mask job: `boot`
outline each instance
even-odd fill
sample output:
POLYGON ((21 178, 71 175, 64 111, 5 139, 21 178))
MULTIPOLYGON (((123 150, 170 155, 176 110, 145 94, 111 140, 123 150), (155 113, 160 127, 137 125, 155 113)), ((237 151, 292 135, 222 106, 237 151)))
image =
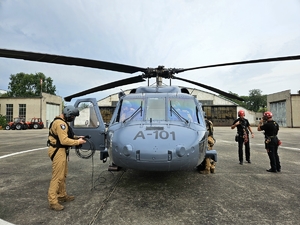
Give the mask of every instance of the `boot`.
POLYGON ((69 202, 74 200, 76 198, 73 196, 67 195, 63 197, 58 197, 58 201, 61 202, 69 202))
POLYGON ((210 158, 206 158, 205 161, 205 169, 202 171, 199 172, 202 174, 209 174, 210 172, 211 163, 210 162, 210 158))
POLYGON ((211 164, 210 171, 211 173, 215 173, 215 161, 213 160, 212 159, 211 164))
POLYGON ((64 209, 64 206, 60 205, 62 204, 57 203, 55 204, 51 204, 49 205, 50 209, 57 211, 60 211, 64 209))

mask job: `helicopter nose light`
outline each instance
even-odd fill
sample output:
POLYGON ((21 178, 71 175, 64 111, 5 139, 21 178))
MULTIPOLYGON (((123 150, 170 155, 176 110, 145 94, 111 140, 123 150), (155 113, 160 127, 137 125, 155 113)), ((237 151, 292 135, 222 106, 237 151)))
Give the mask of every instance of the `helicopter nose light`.
POLYGON ((130 156, 131 152, 132 154, 133 148, 131 145, 125 145, 123 148, 123 154, 126 156, 130 156))
POLYGON ((179 144, 176 148, 176 153, 179 157, 183 157, 185 154, 186 150, 184 146, 180 145, 179 144))

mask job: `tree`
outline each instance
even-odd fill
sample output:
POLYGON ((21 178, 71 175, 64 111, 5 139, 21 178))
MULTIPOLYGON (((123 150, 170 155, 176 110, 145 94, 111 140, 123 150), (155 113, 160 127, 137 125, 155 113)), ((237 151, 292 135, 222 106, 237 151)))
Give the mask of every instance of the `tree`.
POLYGON ((248 107, 246 108, 252 111, 257 112, 261 110, 265 110, 267 105, 267 95, 261 95, 262 91, 258 89, 253 89, 249 91, 249 98, 247 104, 248 107))
POLYGON ((50 77, 46 77, 44 74, 40 72, 35 74, 26 74, 21 72, 15 75, 10 75, 10 82, 8 88, 7 96, 10 97, 30 97, 39 96, 41 95, 41 91, 47 93, 55 95, 56 89, 55 85, 53 85, 53 81, 50 77))
POLYGON ((266 111, 267 101, 267 95, 261 95, 262 91, 258 89, 253 89, 249 91, 249 96, 240 96, 234 93, 230 92, 232 94, 236 96, 240 97, 244 99, 244 101, 240 101, 235 99, 230 99, 230 100, 247 109, 255 112, 259 112, 262 111, 262 112, 266 111))
POLYGON ((7 117, 0 114, 0 125, 3 129, 5 127, 7 123, 6 118, 7 117))
POLYGON ((227 98, 234 102, 240 106, 244 107, 245 109, 246 107, 246 102, 247 102, 249 97, 247 96, 240 96, 237 94, 230 91, 228 92, 233 95, 234 95, 243 99, 245 100, 243 101, 241 101, 239 100, 226 97, 223 98, 227 98))

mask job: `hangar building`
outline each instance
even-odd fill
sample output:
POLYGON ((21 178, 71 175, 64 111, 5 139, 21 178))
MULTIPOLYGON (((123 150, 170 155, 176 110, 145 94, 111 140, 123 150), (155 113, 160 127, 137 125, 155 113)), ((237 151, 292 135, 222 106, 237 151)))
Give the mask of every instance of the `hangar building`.
MULTIPOLYGON (((13 118, 18 117, 23 117, 27 121, 34 117, 40 117, 44 122, 46 128, 54 118, 62 112, 63 102, 62 97, 45 93, 42 93, 42 97, 24 98, 18 98, 0 97, 0 114, 5 115, 8 121, 13 121, 13 118)), ((191 94, 201 102, 204 110, 208 118, 213 122, 215 126, 230 126, 235 118, 237 118, 237 112, 241 109, 246 110, 246 117, 252 126, 257 125, 263 113, 256 113, 245 109, 239 106, 235 103, 223 97, 197 89, 187 88, 191 94)), ((300 91, 296 94, 291 94, 290 90, 279 92, 267 96, 267 107, 274 115, 274 119, 283 127, 300 127, 300 91)), ((118 93, 115 93, 104 98, 98 101, 98 104, 105 122, 109 123, 113 111, 118 101, 118 93)), ((128 95, 131 90, 127 90, 123 92, 128 95)))

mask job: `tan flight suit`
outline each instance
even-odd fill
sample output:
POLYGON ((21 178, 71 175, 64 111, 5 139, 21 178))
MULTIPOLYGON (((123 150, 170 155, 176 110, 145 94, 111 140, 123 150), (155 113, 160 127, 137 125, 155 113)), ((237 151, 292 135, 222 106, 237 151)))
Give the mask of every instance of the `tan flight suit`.
MULTIPOLYGON (((206 121, 206 127, 208 132, 209 130, 208 143, 208 150, 212 150, 215 143, 215 141, 213 137, 213 131, 214 133, 213 124, 210 120, 205 119, 206 121)), ((205 174, 214 173, 215 171, 215 161, 209 158, 205 158, 205 166, 204 170, 203 170, 199 172, 205 174)))
MULTIPOLYGON (((52 164, 52 176, 48 192, 48 198, 49 204, 58 204, 58 197, 63 197, 67 195, 66 188, 66 177, 68 172, 67 157, 65 148, 59 148, 56 154, 53 159, 52 164)), ((53 122, 50 132, 58 136, 61 144, 67 146, 71 146, 80 145, 79 140, 75 140, 68 137, 68 127, 67 122, 58 119, 53 122)), ((50 145, 48 151, 48 155, 51 159, 51 157, 54 152, 56 148, 51 146, 50 145)), ((56 144, 56 139, 49 135, 49 139, 52 144, 56 144)), ((78 138, 75 135, 74 138, 78 138)))

